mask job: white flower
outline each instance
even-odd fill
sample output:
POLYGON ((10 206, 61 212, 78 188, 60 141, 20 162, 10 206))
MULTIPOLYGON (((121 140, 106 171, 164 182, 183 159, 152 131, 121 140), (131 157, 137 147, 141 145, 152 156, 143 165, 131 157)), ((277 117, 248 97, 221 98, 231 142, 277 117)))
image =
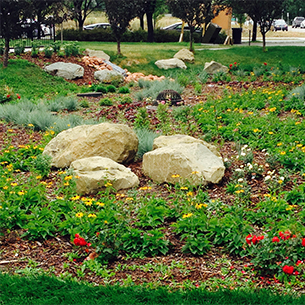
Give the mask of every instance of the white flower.
POLYGON ((243 178, 239 178, 238 181, 240 183, 244 182, 243 181, 243 178))
POLYGON ((236 172, 242 172, 243 170, 239 168, 235 169, 236 172))
POLYGON ((280 180, 284 181, 286 179, 283 177, 279 177, 279 181, 280 180))
POLYGON ((226 158, 225 157, 224 162, 228 162, 228 158, 226 158))
POLYGON ((262 152, 265 152, 266 150, 267 149, 263 149, 262 152))
POLYGON ((241 153, 240 155, 242 156, 246 156, 246 153, 242 152, 241 153))
POLYGON ((267 181, 271 179, 271 177, 272 176, 268 175, 264 178, 264 181, 267 181))
POLYGON ((253 169, 253 167, 251 163, 249 166, 249 170, 253 169))

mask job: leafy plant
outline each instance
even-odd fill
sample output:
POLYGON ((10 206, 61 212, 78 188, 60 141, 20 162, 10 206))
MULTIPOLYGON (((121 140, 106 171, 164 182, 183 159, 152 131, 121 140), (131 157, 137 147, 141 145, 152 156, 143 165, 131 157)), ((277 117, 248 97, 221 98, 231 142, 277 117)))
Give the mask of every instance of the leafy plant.
POLYGON ((113 105, 113 101, 109 98, 106 97, 106 98, 101 99, 99 103, 100 106, 111 106, 113 105))
POLYGON ((142 159, 144 154, 152 150, 153 146, 154 139, 158 137, 159 135, 152 131, 144 127, 140 128, 142 127, 134 129, 134 130, 139 140, 137 155, 138 159, 142 159))
POLYGON ((130 93, 130 89, 127 87, 120 87, 118 91, 118 93, 125 94, 129 94, 130 93))

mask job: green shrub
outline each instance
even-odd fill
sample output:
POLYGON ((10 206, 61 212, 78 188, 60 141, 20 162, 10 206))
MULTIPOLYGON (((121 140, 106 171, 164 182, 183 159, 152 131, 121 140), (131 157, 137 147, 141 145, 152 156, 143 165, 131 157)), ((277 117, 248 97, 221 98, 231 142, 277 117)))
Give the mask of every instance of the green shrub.
POLYGON ((124 105, 125 104, 131 104, 133 100, 132 99, 130 96, 126 96, 124 97, 120 100, 120 104, 124 105))
POLYGON ((113 101, 109 98, 106 97, 106 98, 101 99, 99 103, 100 106, 111 106, 113 105, 113 101))
POLYGON ((114 85, 110 85, 108 86, 107 87, 107 92, 114 93, 116 92, 116 87, 114 85))
POLYGON ((79 105, 83 108, 89 108, 89 103, 87 99, 82 99, 79 103, 79 105))
POLYGON ((20 41, 22 42, 18 42, 16 45, 15 43, 14 50, 15 55, 20 55, 24 53, 25 49, 25 41, 20 41))
POLYGON ((54 51, 52 47, 48 47, 44 49, 44 54, 46 58, 51 58, 53 54, 54 51))
POLYGON ((126 94, 131 92, 130 91, 128 87, 120 87, 118 92, 122 94, 126 94))

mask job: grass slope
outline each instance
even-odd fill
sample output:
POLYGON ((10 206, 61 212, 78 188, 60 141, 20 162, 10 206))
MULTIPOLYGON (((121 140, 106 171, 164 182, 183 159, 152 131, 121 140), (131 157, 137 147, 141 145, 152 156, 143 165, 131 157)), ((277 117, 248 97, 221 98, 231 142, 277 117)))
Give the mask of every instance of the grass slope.
POLYGON ((62 78, 52 76, 41 69, 34 64, 24 60, 16 59, 18 60, 10 60, 8 66, 5 70, 1 64, 0 67, 0 88, 7 84, 11 88, 22 97, 28 98, 30 99, 35 98, 41 98, 51 96, 60 93, 60 95, 66 95, 71 92, 75 92, 78 91, 78 87, 74 84, 67 82, 62 78))

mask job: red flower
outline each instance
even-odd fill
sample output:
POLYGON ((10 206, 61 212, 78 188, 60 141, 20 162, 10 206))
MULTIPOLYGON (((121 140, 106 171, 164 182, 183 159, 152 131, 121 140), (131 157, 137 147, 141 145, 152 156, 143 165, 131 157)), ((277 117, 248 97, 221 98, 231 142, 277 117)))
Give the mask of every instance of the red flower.
POLYGON ((295 267, 291 266, 285 265, 282 269, 284 273, 289 274, 289 275, 293 274, 294 268, 295 267))
MULTIPOLYGON (((84 238, 80 237, 76 237, 74 240, 74 244, 77 246, 86 246, 87 244, 87 243, 84 238)), ((78 233, 77 235, 79 236, 78 233)))
POLYGON ((90 81, 87 83, 90 85, 92 85, 92 82, 90 81))
POLYGON ((75 234, 75 238, 79 238, 81 236, 79 234, 75 234))
POLYGON ((255 234, 252 239, 252 242, 254 245, 258 243, 259 239, 258 238, 255 234))
POLYGON ((232 68, 233 65, 231 64, 230 63, 229 68, 232 68))
POLYGON ((100 234, 100 232, 96 232, 96 236, 99 236, 100 234))
POLYGON ((259 236, 257 237, 258 241, 261 240, 265 239, 264 238, 263 234, 262 236, 259 236))
POLYGON ((298 275, 299 273, 300 272, 296 271, 295 270, 294 275, 298 275))
POLYGON ((250 233, 246 238, 246 243, 250 245, 251 244, 252 236, 250 233))
POLYGON ((21 98, 19 94, 17 94, 17 98, 20 99, 21 98))
POLYGON ((9 94, 5 97, 10 98, 10 94, 9 94))
POLYGON ((299 260, 298 260, 296 264, 296 266, 297 266, 303 263, 303 261, 299 260))
POLYGON ((264 62, 264 65, 267 66, 267 64, 268 63, 264 62))
POLYGON ((237 62, 234 62, 234 65, 237 65, 237 62))
POLYGON ((303 238, 302 241, 302 246, 304 246, 305 248, 305 238, 303 238))
POLYGON ((281 240, 279 238, 275 236, 275 237, 272 238, 272 242, 279 242, 281 240))

